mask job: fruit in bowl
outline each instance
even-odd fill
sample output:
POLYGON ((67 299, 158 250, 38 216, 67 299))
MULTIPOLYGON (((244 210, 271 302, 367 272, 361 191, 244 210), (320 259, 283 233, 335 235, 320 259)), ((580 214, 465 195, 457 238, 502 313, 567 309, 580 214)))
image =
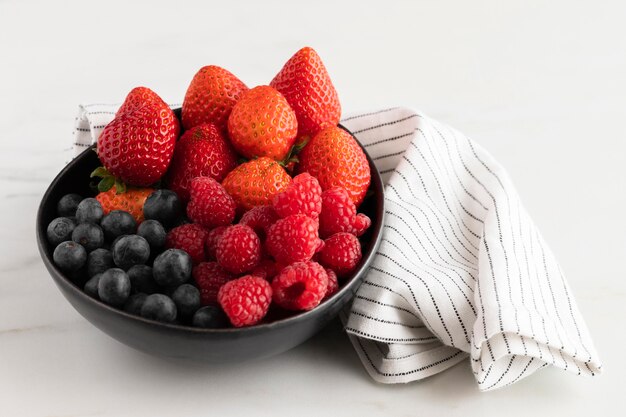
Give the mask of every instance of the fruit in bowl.
POLYGON ((153 91, 141 86, 131 91, 113 119, 103 130, 95 153, 89 149, 72 162, 56 178, 43 198, 38 217, 39 246, 44 262, 64 294, 80 312, 106 332, 132 346, 155 353, 213 360, 235 360, 277 353, 305 340, 332 318, 351 299, 380 240, 383 214, 383 186, 371 160, 351 134, 338 125, 340 110, 336 92, 318 55, 309 47, 297 52, 269 85, 249 89, 228 71, 213 66, 203 68, 192 81, 181 110, 171 111, 153 91), (246 347, 236 341, 247 338, 259 345, 246 347), (89 184, 89 172, 99 183, 89 184))

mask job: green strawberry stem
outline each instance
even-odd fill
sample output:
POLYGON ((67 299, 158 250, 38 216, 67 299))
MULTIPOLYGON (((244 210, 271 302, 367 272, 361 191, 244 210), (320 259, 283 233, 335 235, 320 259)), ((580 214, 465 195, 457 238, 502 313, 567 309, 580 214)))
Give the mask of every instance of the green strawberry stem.
POLYGON ((104 167, 100 166, 93 171, 90 175, 90 178, 98 177, 101 178, 97 186, 98 192, 105 192, 109 190, 114 186, 116 190, 116 194, 121 194, 125 192, 127 188, 126 184, 119 179, 114 176, 104 167))

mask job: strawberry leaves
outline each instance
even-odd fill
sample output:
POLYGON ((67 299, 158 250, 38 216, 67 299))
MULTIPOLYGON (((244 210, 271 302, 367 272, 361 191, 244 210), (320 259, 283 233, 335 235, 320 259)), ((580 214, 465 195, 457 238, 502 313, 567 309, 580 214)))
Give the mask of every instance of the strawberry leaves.
POLYGON ((93 171, 90 175, 91 178, 97 177, 102 179, 98 183, 97 188, 99 192, 105 192, 109 190, 114 186, 116 190, 116 194, 121 194, 125 192, 127 188, 125 183, 111 174, 107 169, 102 166, 100 166, 93 171))

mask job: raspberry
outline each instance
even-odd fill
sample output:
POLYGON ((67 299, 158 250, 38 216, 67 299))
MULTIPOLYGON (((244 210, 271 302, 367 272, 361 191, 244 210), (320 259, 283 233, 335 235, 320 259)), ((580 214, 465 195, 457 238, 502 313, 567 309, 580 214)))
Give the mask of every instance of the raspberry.
POLYGON ((218 301, 224 311, 229 318, 234 327, 239 327, 248 326, 256 324, 267 314, 272 297, 272 289, 269 283, 262 278, 248 275, 228 282, 221 287, 218 294, 218 301))
POLYGON ((266 242, 266 247, 269 253, 277 262, 288 264, 295 262, 300 262, 309 261, 321 244, 318 234, 318 222, 307 216, 303 215, 293 215, 280 220, 273 225, 269 229, 266 242))
POLYGON ((320 185, 316 178, 307 173, 303 173, 296 176, 286 190, 276 195, 273 200, 273 206, 277 214, 282 218, 297 214, 304 214, 314 219, 318 218, 322 209, 322 202, 321 198, 322 192, 320 185))
POLYGON ((315 307, 319 304, 326 294, 328 285, 328 276, 324 268, 316 262, 296 262, 284 268, 272 281, 273 301, 280 306, 289 310, 309 310, 315 307))
POLYGON ((250 271, 260 262, 261 256, 261 243, 259 238, 250 227, 243 225, 234 225, 228 227, 223 233, 217 244, 216 251, 217 262, 227 271, 234 274, 241 274, 250 271))
POLYGON ((336 233, 343 232, 351 232, 356 218, 356 208, 350 196, 346 190, 342 188, 335 187, 331 189, 327 190, 322 193, 322 210, 320 216, 320 237, 326 238, 336 233))
POLYGON ((225 271, 215 262, 203 262, 193 268, 192 275, 200 291, 201 301, 202 305, 216 305, 218 302, 218 293, 220 288, 227 282, 233 279, 233 277, 225 271))
POLYGON ((351 233, 358 237, 362 235, 371 225, 371 219, 363 213, 359 213, 355 218, 355 220, 352 226, 351 233))
POLYGON ((185 224, 174 228, 168 232, 166 239, 166 247, 169 248, 181 249, 189 254, 194 264, 197 264, 205 260, 204 249, 204 242, 208 233, 207 229, 197 224, 185 224))
POLYGON ((207 260, 212 261, 216 260, 216 250, 217 244, 222 235, 227 228, 227 226, 221 226, 215 228, 208 232, 205 242, 204 251, 205 249, 205 256, 207 260))
POLYGON ((276 222, 279 218, 272 206, 257 206, 247 211, 242 217, 239 222, 239 224, 247 225, 253 229, 261 239, 264 239, 270 226, 276 222))
POLYGON ((250 272, 250 275, 258 276, 267 280, 271 282, 274 277, 279 273, 283 266, 271 260, 266 258, 261 260, 259 264, 250 272))
POLYGON ((361 247, 358 238, 352 234, 348 233, 337 233, 325 240, 325 245, 319 254, 320 263, 326 267, 331 269, 337 273, 338 277, 344 277, 353 271, 361 259, 361 247))
POLYGON ((210 228, 229 225, 233 222, 235 215, 236 205, 233 199, 226 191, 219 182, 210 177, 196 177, 191 181, 190 188, 190 200, 187 209, 187 214, 191 220, 205 227, 210 228))
POLYGON ((338 291, 338 279, 336 273, 331 269, 326 268, 326 272, 328 276, 328 284, 326 292, 324 299, 328 299, 338 291))

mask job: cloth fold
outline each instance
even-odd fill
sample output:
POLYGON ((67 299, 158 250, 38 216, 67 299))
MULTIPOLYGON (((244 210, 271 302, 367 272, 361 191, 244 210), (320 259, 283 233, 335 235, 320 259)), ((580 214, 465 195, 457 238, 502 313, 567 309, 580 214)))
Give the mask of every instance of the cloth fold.
MULTIPOLYGON (((480 390, 489 390, 509 385, 550 364, 580 375, 595 375, 601 371, 601 364, 587 329, 559 265, 522 205, 513 185, 503 168, 479 145, 457 131, 411 109, 392 108, 344 118, 341 123, 352 131, 369 152, 384 180, 386 193, 386 215, 382 243, 368 273, 344 319, 346 330, 368 373, 377 381, 385 383, 402 383, 421 379, 442 371, 468 358, 480 390)), ((76 123, 74 149, 77 154, 96 141, 102 129, 113 117, 118 106, 82 105, 76 123)))

